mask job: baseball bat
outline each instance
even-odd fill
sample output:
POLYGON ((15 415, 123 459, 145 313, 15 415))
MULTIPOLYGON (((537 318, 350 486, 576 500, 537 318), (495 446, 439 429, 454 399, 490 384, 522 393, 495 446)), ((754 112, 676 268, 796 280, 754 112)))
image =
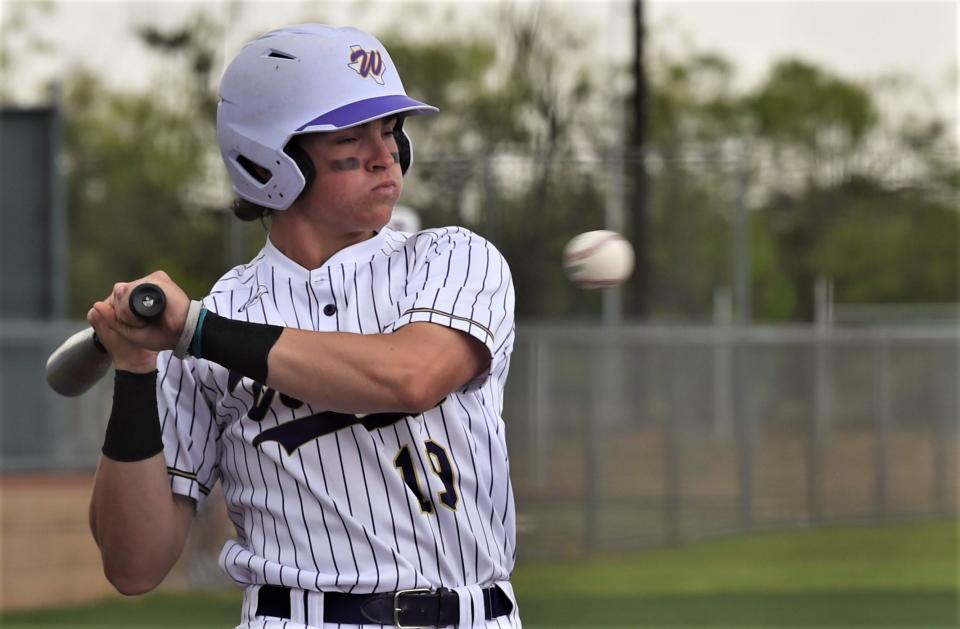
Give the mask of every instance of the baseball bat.
MULTIPOLYGON (((111 363, 111 358, 97 337, 93 328, 87 328, 71 336, 58 347, 49 357, 46 364, 46 379, 51 388, 61 395, 69 397, 79 396, 87 391, 103 377, 111 363)), ((153 284, 145 283, 136 286, 130 294, 129 305, 132 312, 145 321, 154 320, 164 312, 166 300, 163 290, 153 284)))

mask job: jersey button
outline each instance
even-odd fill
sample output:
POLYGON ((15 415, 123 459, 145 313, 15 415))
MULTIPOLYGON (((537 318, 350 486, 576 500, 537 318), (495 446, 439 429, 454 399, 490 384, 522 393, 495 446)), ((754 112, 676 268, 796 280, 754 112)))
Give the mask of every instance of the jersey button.
POLYGON ((326 304, 323 309, 323 313, 327 316, 332 316, 336 313, 337 309, 334 304, 326 304))

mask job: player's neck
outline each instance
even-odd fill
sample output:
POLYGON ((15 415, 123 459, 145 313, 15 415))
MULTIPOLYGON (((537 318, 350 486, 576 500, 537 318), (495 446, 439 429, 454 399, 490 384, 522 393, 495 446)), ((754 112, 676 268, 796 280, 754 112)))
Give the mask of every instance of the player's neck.
POLYGON ((305 268, 310 270, 319 268, 336 253, 345 248, 368 239, 375 235, 374 231, 365 231, 341 233, 332 233, 311 222, 293 219, 292 215, 272 222, 269 237, 272 244, 288 258, 305 268))

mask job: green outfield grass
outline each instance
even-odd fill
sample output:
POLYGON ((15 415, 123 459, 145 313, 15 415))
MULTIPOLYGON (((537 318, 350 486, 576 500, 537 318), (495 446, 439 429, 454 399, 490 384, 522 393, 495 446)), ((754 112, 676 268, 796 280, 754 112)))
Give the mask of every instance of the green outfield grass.
MULTIPOLYGON (((739 537, 693 543, 683 547, 581 561, 519 564, 513 579, 526 627, 743 627, 758 628, 817 627, 866 627, 926 629, 960 627, 960 565, 957 521, 876 528, 834 528, 739 537)), ((239 615, 239 592, 233 590, 185 594, 157 593, 130 600, 112 600, 85 607, 0 615, 0 626, 12 629, 31 627, 166 628, 234 627, 239 615)))

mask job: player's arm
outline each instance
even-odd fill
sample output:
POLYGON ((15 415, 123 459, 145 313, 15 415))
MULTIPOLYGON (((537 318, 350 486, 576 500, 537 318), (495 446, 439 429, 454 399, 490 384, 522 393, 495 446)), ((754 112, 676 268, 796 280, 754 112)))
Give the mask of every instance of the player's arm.
POLYGON ((91 531, 100 551, 105 576, 119 592, 129 595, 141 594, 151 590, 161 583, 182 553, 194 512, 194 504, 191 498, 172 494, 163 453, 144 461, 120 462, 102 456, 96 475, 90 510, 91 531))
POLYGON ((286 394, 324 409, 348 413, 367 413, 387 411, 421 412, 430 409, 451 392, 463 386, 487 368, 491 359, 489 351, 482 343, 465 333, 440 325, 425 322, 411 323, 390 334, 360 334, 310 331, 231 320, 208 311, 197 325, 199 332, 193 336, 188 321, 189 299, 165 273, 157 272, 141 280, 156 283, 167 294, 167 306, 160 324, 146 324, 127 311, 126 299, 136 283, 118 284, 112 300, 118 305, 119 331, 134 343, 157 350, 170 349, 192 336, 191 353, 251 378, 286 394))
POLYGON ((113 408, 104 445, 104 451, 95 478, 90 508, 90 527, 100 551, 105 575, 117 590, 125 594, 140 594, 153 589, 164 579, 182 552, 194 511, 193 499, 172 494, 163 453, 156 408, 155 379, 156 354, 126 342, 116 331, 112 300, 96 303, 88 314, 88 319, 114 360, 117 370, 113 408))
POLYGON ((432 323, 409 323, 392 334, 321 333, 285 328, 268 354, 266 384, 291 396, 332 410, 363 413, 390 411, 422 412, 433 407, 448 394, 466 384, 488 366, 490 357, 487 349, 481 342, 463 332, 432 323))

